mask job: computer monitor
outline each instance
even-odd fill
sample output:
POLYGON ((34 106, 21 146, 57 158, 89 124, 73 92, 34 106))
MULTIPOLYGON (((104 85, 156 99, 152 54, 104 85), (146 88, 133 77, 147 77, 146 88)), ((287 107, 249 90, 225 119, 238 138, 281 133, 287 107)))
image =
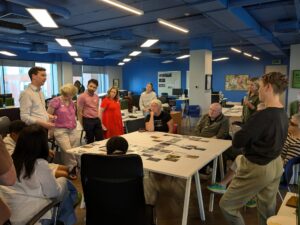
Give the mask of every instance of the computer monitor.
POLYGON ((188 89, 184 89, 184 93, 185 97, 188 97, 188 89))
POLYGON ((183 92, 182 89, 172 89, 172 95, 177 96, 181 96, 183 92))
POLYGON ((12 93, 8 93, 10 94, 0 94, 0 98, 4 99, 5 100, 7 98, 12 98, 12 93))
POLYGON ((123 97, 128 96, 128 90, 119 90, 119 94, 120 98, 125 98, 123 97))

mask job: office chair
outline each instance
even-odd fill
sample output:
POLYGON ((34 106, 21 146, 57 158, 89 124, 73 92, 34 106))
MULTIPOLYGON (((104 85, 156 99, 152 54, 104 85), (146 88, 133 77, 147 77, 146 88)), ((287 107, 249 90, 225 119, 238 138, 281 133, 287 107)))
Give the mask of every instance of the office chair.
POLYGON ((145 119, 143 118, 139 119, 126 121, 125 126, 126 129, 126 133, 129 133, 137 131, 141 129, 145 129, 145 119))
POLYGON ((133 154, 129 155, 115 155, 111 156, 103 155, 83 154, 81 157, 81 179, 86 207, 86 225, 155 225, 154 206, 146 205, 145 201, 143 183, 143 166, 141 157, 133 154))
POLYGON ((10 123, 11 123, 10 119, 6 116, 2 116, 4 117, 0 117, 0 134, 3 138, 4 137, 8 134, 9 130, 10 123))
MULTIPOLYGON (((282 177, 282 179, 280 183, 280 188, 287 188, 290 193, 291 191, 289 185, 292 177, 293 175, 293 166, 297 164, 300 164, 300 155, 299 157, 295 157, 289 160, 288 161, 285 165, 284 167, 284 171, 282 177)), ((278 193, 282 201, 283 201, 283 198, 281 194, 280 190, 278 190, 278 193)))

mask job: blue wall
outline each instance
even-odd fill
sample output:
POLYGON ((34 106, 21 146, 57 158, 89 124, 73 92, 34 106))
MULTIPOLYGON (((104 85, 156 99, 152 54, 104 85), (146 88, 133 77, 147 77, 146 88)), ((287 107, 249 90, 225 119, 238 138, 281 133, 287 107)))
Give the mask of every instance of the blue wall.
MULTIPOLYGON (((189 70, 188 59, 168 64, 161 64, 162 59, 137 58, 123 67, 123 88, 130 90, 136 93, 140 93, 142 88, 146 85, 147 82, 152 82, 156 91, 157 89, 157 73, 160 71, 170 71, 181 70, 181 79, 182 88, 186 88, 186 71, 189 70)), ((271 60, 275 58, 267 55, 261 56, 262 60, 258 61, 248 58, 242 55, 230 54, 230 59, 226 61, 213 62, 213 78, 212 87, 214 91, 222 91, 229 102, 230 101, 240 101, 246 93, 245 91, 225 91, 225 76, 231 74, 242 74, 249 75, 249 77, 254 77, 261 76, 264 72, 266 65, 272 65, 271 60)), ((288 65, 288 60, 283 60, 283 64, 288 65)))
POLYGON ((135 93, 140 93, 143 87, 145 87, 148 82, 152 82, 156 91, 158 90, 157 84, 158 84, 157 80, 157 76, 158 72, 163 71, 181 71, 181 84, 182 88, 186 88, 186 72, 188 69, 188 59, 181 61, 176 61, 172 63, 168 64, 164 64, 160 63, 164 60, 159 59, 147 58, 138 58, 126 64, 123 68, 123 88, 134 92, 135 93))

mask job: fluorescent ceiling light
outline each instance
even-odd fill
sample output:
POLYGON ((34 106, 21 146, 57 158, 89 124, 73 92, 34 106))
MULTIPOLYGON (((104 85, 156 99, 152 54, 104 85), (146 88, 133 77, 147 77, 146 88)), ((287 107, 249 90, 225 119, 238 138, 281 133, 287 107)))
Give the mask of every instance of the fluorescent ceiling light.
POLYGON ((78 55, 79 54, 75 51, 68 51, 69 55, 73 57, 77 57, 78 55))
POLYGON ((74 58, 74 60, 78 62, 82 62, 83 61, 82 58, 74 58))
POLYGON ((231 50, 237 52, 237 53, 241 53, 242 51, 236 48, 232 47, 231 46, 231 50))
POLYGON ((217 61, 221 61, 228 60, 230 58, 228 57, 220 57, 222 58, 218 58, 211 60, 216 62, 217 61))
POLYGON ((260 60, 260 58, 255 56, 253 56, 253 59, 258 60, 260 60))
POLYGON ((121 2, 114 0, 101 0, 104 2, 114 6, 118 7, 122 9, 138 15, 142 15, 145 13, 142 10, 135 8, 121 2))
POLYGON ((18 56, 16 54, 6 51, 0 51, 0 54, 8 56, 18 56))
POLYGON ((144 48, 146 47, 150 47, 155 44, 155 43, 159 41, 158 39, 149 39, 140 46, 144 48))
POLYGON ((45 9, 25 8, 32 16, 42 27, 53 28, 57 28, 58 26, 52 18, 48 11, 45 9))
POLYGON ((185 33, 188 33, 189 31, 188 29, 184 28, 173 23, 167 21, 160 18, 157 19, 159 23, 174 29, 185 33))
POLYGON ((140 52, 142 51, 133 51, 133 52, 128 55, 131 56, 136 56, 142 53, 140 52))
POLYGON ((252 57, 252 55, 248 53, 244 52, 243 54, 248 57, 252 57))
POLYGON ((174 61, 172 60, 166 60, 160 63, 166 64, 171 63, 174 61))
POLYGON ((184 59, 190 57, 190 55, 183 55, 181 56, 175 58, 177 59, 184 59))
POLYGON ((125 63, 123 62, 119 62, 118 65, 121 66, 125 65, 125 63))
POLYGON ((59 38, 54 39, 63 47, 72 47, 70 43, 67 39, 59 38))
POLYGON ((123 62, 127 62, 131 61, 131 58, 127 58, 123 59, 123 62))

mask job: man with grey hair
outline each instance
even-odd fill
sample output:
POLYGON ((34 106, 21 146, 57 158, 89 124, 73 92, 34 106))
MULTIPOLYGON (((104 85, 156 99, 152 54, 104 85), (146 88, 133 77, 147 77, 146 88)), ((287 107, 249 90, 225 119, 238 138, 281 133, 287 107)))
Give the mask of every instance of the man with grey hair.
POLYGON ((222 106, 218 103, 212 103, 209 108, 209 109, 208 113, 202 116, 198 122, 195 128, 194 134, 197 136, 211 138, 225 139, 228 137, 229 133, 229 120, 222 113, 222 106))
POLYGON ((155 131, 171 133, 173 132, 173 121, 169 113, 162 111, 162 104, 160 100, 156 99, 155 99, 151 101, 150 108, 150 114, 146 116, 145 121, 145 126, 147 131, 155 131))

